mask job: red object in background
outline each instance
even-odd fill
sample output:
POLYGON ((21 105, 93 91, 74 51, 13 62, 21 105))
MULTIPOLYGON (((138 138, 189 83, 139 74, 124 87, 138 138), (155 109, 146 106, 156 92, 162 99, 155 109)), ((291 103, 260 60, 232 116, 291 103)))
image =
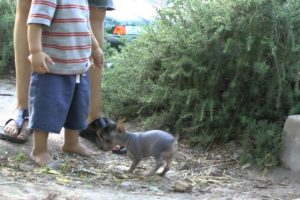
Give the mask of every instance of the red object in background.
POLYGON ((113 31, 113 34, 121 35, 125 35, 126 33, 126 27, 122 25, 116 25, 113 31))

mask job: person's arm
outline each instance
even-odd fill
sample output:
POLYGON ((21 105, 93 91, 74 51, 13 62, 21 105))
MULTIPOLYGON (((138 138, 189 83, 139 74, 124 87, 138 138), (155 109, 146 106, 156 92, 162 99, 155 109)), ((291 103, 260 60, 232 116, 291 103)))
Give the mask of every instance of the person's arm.
POLYGON ((91 55, 93 62, 93 66, 97 68, 100 68, 104 66, 104 54, 97 41, 91 29, 90 30, 91 34, 92 46, 92 55, 91 55))
POLYGON ((47 62, 54 64, 54 63, 50 57, 42 51, 42 44, 41 40, 42 36, 42 26, 39 24, 29 24, 28 27, 28 36, 29 52, 30 54, 28 58, 29 59, 31 63, 32 71, 36 73, 44 73, 49 72, 49 70, 47 66, 47 62))
POLYGON ((57 0, 43 0, 43 2, 39 1, 32 1, 30 11, 28 15, 27 23, 28 27, 28 35, 29 51, 30 55, 28 57, 31 63, 32 67, 32 71, 38 73, 45 73, 49 71, 46 62, 54 63, 49 56, 42 52, 42 36, 43 26, 51 26, 52 19, 55 13, 57 4, 57 0))

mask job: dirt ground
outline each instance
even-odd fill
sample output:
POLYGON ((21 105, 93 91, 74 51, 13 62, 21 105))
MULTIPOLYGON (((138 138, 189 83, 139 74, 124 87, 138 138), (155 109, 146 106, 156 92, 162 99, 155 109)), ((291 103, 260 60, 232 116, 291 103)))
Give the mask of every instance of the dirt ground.
MULTIPOLYGON (((63 160, 65 164, 60 170, 56 171, 37 167, 30 161, 29 156, 31 149, 32 137, 24 144, 14 144, 0 139, 0 200, 68 200, 121 199, 152 199, 166 200, 171 199, 177 200, 190 199, 222 199, 226 200, 237 199, 300 199, 300 177, 298 173, 281 168, 277 168, 270 171, 265 171, 249 165, 239 165, 238 158, 241 151, 237 145, 232 142, 226 145, 213 148, 207 152, 201 152, 190 148, 181 141, 170 171, 163 177, 156 176, 149 178, 142 178, 139 174, 148 169, 152 163, 151 159, 143 161, 139 165, 137 174, 131 175, 122 172, 131 165, 127 156, 116 155, 109 152, 103 152, 97 149, 94 145, 83 139, 81 141, 97 153, 91 158, 85 158, 75 155, 62 153, 60 149, 63 139, 62 135, 51 134, 49 140, 49 150, 55 159, 63 160), (178 185, 191 186, 191 190, 187 190, 183 192, 175 192, 178 185)), ((2 80, 0 82, 0 125, 3 125, 15 107, 15 93, 14 80, 2 80)), ((129 122, 126 128, 132 131, 142 131, 134 122, 129 122)))

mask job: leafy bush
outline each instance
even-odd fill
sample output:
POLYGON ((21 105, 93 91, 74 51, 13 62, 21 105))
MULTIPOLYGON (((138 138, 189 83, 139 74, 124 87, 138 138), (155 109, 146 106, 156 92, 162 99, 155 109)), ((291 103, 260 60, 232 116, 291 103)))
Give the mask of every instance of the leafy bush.
POLYGON ((2 0, 1 2, 0 0, 0 19, 1 17, 0 24, 0 74, 2 74, 6 73, 12 69, 13 68, 12 63, 13 65, 13 28, 15 13, 15 1, 6 0, 2 0))
POLYGON ((203 147, 217 140, 225 142, 234 139, 239 139, 245 150, 245 156, 259 164, 263 164, 266 156, 270 155, 270 165, 277 165, 283 124, 288 115, 299 112, 300 104, 299 80, 300 34, 300 2, 296 0, 216 0, 206 1, 192 0, 182 1, 176 0, 170 8, 160 11, 157 23, 151 27, 134 42, 128 45, 115 60, 115 67, 105 72, 103 87, 105 111, 111 115, 133 117, 142 117, 151 127, 169 129, 174 132, 180 133, 182 137, 189 138, 192 143, 201 145, 203 147))

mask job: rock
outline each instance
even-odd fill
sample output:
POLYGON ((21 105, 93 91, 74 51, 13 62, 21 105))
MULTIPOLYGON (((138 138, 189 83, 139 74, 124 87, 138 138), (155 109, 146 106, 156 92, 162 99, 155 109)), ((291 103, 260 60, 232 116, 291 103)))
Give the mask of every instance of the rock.
POLYGON ((164 177, 171 178, 172 178, 176 179, 178 176, 178 172, 172 169, 170 169, 164 177))
POLYGON ((189 183, 182 181, 176 181, 174 187, 174 192, 179 192, 184 193, 193 191, 192 190, 192 185, 189 183))
POLYGON ((222 160, 222 155, 218 154, 219 155, 216 155, 215 159, 218 160, 222 160))
POLYGON ((134 187, 134 183, 130 181, 125 181, 123 182, 119 185, 123 188, 128 189, 128 190, 133 188, 134 187))
POLYGON ((300 156, 299 158, 300 152, 300 115, 290 115, 285 122, 283 131, 282 146, 282 151, 280 156, 283 166, 287 167, 293 171, 300 171, 300 156))
POLYGON ((207 175, 214 176, 219 176, 222 172, 219 168, 215 167, 210 167, 209 170, 209 174, 207 175))
POLYGON ((161 192, 161 191, 158 187, 154 186, 151 186, 147 189, 150 191, 157 192, 161 192))

